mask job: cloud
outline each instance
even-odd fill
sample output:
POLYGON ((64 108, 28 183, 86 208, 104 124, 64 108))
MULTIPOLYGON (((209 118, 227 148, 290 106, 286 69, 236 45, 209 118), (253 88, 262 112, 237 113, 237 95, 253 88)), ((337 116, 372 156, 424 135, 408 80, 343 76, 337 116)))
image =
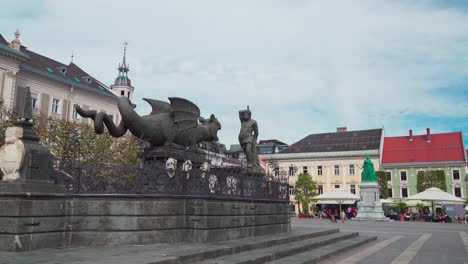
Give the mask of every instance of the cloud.
MULTIPOLYGON (((42 15, 31 15, 31 19, 20 16, 13 19, 0 17, 0 31, 5 36, 16 29, 16 24, 21 25, 23 43, 30 48, 65 62, 69 60, 71 49, 75 51, 77 63, 104 82, 111 84, 116 75, 116 66, 121 59, 122 43, 129 40, 128 54, 131 70, 130 74, 140 112, 149 112, 149 108, 140 100, 144 97, 164 99, 170 96, 183 96, 197 103, 205 116, 215 113, 224 126, 219 138, 227 144, 236 143, 239 126, 237 111, 249 105, 260 126, 261 138, 276 138, 291 143, 309 134, 332 131, 338 126, 347 126, 351 129, 365 129, 385 126, 388 135, 404 134, 412 126, 437 127, 446 132, 460 127, 452 121, 444 125, 446 119, 468 124, 467 81, 468 71, 468 8, 458 1, 328 1, 138 1, 126 2, 104 1, 75 3, 63 1, 43 1, 39 3, 46 12, 42 15)), ((462 127, 466 132, 468 125, 462 127)))

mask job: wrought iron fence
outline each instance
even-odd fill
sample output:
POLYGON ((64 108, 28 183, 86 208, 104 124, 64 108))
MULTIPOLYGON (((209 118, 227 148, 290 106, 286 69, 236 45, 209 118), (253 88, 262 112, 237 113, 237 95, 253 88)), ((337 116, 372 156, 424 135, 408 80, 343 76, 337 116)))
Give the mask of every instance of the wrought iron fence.
POLYGON ((67 191, 71 193, 92 194, 154 194, 177 195, 192 195, 213 196, 289 200, 287 177, 275 174, 269 174, 259 171, 254 171, 239 167, 211 167, 207 163, 197 166, 187 163, 178 166, 176 161, 169 158, 166 162, 156 161, 147 161, 139 167, 108 165, 100 166, 69 164, 55 168, 53 177, 54 181, 65 186, 67 191))

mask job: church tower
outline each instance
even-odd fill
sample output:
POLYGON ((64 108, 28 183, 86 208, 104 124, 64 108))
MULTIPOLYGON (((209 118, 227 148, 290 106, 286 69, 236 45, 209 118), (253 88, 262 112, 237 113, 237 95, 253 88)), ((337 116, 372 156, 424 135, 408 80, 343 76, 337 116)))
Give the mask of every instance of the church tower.
POLYGON ((128 44, 126 41, 124 44, 124 50, 123 59, 122 63, 119 63, 118 72, 119 72, 114 84, 110 87, 113 92, 120 96, 125 96, 131 99, 133 94, 134 88, 131 84, 131 80, 128 78, 129 66, 126 62, 126 48, 128 44))

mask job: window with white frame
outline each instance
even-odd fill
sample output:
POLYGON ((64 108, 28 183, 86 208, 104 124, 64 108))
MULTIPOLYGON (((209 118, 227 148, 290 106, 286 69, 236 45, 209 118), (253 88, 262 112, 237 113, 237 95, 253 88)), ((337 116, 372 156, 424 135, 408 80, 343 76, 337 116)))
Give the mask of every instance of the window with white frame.
POLYGON ((303 173, 308 173, 308 167, 307 166, 303 166, 303 173))
POLYGON ((339 184, 335 184, 334 187, 336 189, 340 189, 340 185, 339 184))
POLYGON ((400 171, 400 180, 403 181, 407 181, 407 172, 405 171, 400 171))
POLYGON ((317 166, 317 174, 318 176, 322 176, 323 174, 323 167, 321 166, 317 166))
POLYGON ((388 188, 388 196, 389 198, 393 197, 393 193, 392 188, 388 188))
POLYGON ((350 164, 352 165, 349 165, 349 174, 351 175, 355 175, 355 168, 354 164, 350 164))
POLYGON ((319 194, 323 194, 323 185, 318 185, 318 192, 319 194))
POLYGON ((39 93, 35 92, 31 92, 31 96, 32 106, 33 109, 39 109, 39 93))
POLYGON ((294 168, 292 164, 289 166, 289 174, 288 172, 289 176, 294 176, 294 168))
POLYGON ((74 106, 73 104, 72 106, 72 119, 80 119, 80 116, 74 106))
POLYGON ((392 181, 392 175, 391 171, 386 171, 386 173, 387 181, 390 182, 392 181))
POLYGON ((356 185, 355 184, 351 184, 350 187, 350 192, 354 194, 356 194, 356 185))
POLYGON ((55 98, 53 98, 52 102, 52 106, 51 113, 56 114, 60 114, 60 100, 55 98))
POLYGON ((453 180, 460 180, 460 171, 458 170, 452 170, 453 180))
POLYGON ((401 197, 406 197, 404 198, 408 197, 408 189, 406 188, 401 188, 401 197))
POLYGON ((334 175, 339 175, 340 173, 339 165, 334 165, 334 175))
POLYGON ((289 186, 289 195, 294 195, 294 186, 289 186))
POLYGON ((459 187, 455 187, 454 190, 454 195, 457 197, 462 197, 461 192, 461 188, 459 187))
POLYGON ((278 168, 277 166, 274 170, 274 172, 275 176, 279 176, 280 174, 279 166, 278 168))

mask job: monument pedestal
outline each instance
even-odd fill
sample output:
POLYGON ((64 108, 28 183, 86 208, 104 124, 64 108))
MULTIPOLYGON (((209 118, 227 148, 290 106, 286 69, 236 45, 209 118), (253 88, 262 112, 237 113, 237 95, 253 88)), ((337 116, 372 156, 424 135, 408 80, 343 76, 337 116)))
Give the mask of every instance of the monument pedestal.
POLYGON ((379 187, 377 182, 363 182, 360 186, 360 193, 361 199, 358 205, 358 215, 352 220, 363 221, 389 221, 389 219, 385 217, 383 212, 382 205, 380 202, 380 196, 379 187))
POLYGON ((0 193, 14 193, 18 194, 23 193, 64 193, 65 190, 63 185, 54 184, 51 178, 52 172, 52 156, 49 150, 46 146, 40 144, 38 136, 32 131, 33 123, 28 121, 15 121, 13 127, 8 127, 6 131, 6 143, 0 150, 0 167, 4 174, 0 181, 0 193))

